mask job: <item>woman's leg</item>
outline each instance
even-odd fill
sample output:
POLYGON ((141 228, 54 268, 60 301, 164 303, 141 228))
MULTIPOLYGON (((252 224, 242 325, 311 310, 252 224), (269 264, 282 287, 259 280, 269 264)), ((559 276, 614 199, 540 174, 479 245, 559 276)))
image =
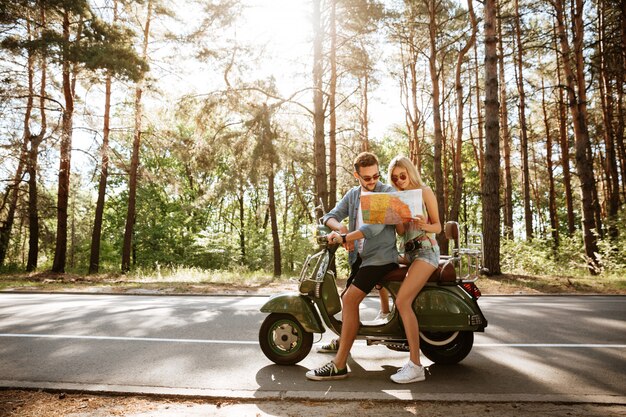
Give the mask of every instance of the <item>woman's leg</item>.
POLYGON ((389 295, 388 291, 383 287, 382 286, 379 290, 380 304, 380 310, 383 314, 387 314, 390 312, 389 295))
POLYGON ((414 299, 424 286, 435 269, 435 267, 426 262, 416 259, 411 265, 398 293, 396 300, 396 307, 401 316, 405 330, 410 349, 410 359, 415 365, 420 365, 419 334, 419 329, 417 317, 412 307, 414 299))

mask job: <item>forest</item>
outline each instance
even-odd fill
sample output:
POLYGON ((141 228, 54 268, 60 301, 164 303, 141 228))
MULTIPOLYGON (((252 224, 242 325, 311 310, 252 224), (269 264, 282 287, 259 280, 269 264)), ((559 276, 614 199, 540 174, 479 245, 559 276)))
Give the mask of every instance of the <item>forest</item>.
POLYGON ((97 273, 184 267, 205 270, 263 271, 276 277, 293 275, 314 248, 313 235, 320 212, 331 209, 348 189, 356 185, 350 164, 360 151, 377 153, 384 182, 388 161, 398 154, 409 156, 437 197, 441 220, 459 221, 463 229, 484 233, 484 263, 489 273, 568 274, 618 274, 626 271, 625 232, 626 171, 624 79, 626 72, 626 3, 620 0, 17 0, 0 3, 0 271, 39 271, 97 273))

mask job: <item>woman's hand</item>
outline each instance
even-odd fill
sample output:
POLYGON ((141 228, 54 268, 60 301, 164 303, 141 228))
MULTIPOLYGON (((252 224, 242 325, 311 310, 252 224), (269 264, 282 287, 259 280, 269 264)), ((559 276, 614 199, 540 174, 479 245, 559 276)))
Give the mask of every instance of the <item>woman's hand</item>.
POLYGON ((422 215, 417 215, 414 217, 412 217, 410 221, 414 224, 417 229, 419 229, 424 230, 424 227, 429 224, 426 221, 425 217, 422 215))

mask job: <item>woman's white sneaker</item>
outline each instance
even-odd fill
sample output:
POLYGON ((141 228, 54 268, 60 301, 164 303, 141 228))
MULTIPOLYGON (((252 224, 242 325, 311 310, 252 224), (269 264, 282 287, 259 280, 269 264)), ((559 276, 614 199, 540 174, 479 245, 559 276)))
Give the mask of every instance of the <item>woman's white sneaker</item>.
POLYGON ((410 361, 397 371, 397 373, 391 376, 391 380, 397 383, 404 384, 422 381, 425 380, 425 374, 424 367, 420 365, 415 365, 410 361))

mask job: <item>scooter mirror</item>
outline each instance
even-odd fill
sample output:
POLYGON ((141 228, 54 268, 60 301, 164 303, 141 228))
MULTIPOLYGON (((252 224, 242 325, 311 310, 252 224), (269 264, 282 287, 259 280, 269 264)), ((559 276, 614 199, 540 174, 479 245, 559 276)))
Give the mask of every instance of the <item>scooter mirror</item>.
POLYGON ((324 237, 331 232, 331 230, 328 226, 321 224, 317 226, 317 236, 324 236, 324 237))

